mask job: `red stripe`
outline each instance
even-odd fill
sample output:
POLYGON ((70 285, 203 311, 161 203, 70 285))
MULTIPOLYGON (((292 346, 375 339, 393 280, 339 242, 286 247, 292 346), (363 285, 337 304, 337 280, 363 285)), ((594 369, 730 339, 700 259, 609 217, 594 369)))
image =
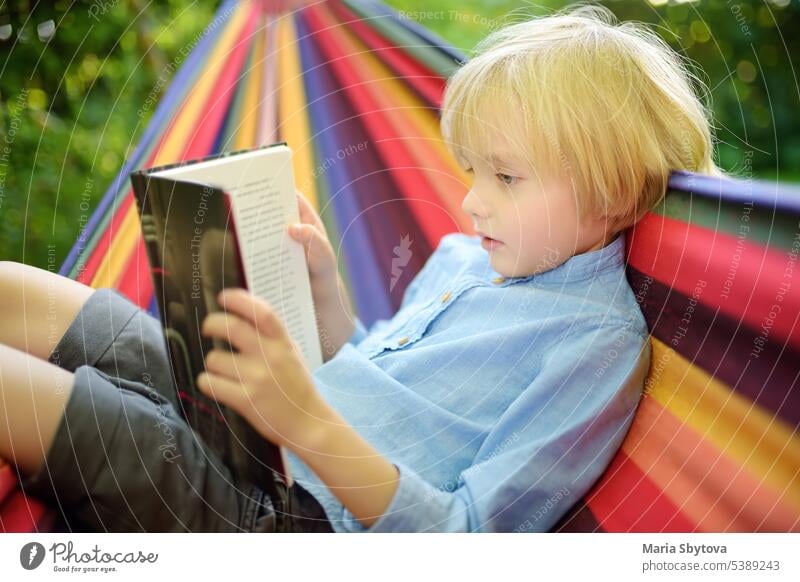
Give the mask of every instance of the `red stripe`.
POLYGON ((38 500, 31 498, 26 498, 21 491, 17 490, 0 507, 0 532, 7 533, 28 533, 51 530, 54 522, 54 514, 50 511, 38 500))
POLYGON ((17 488, 18 482, 17 476, 11 465, 0 459, 0 504, 7 498, 9 494, 17 488))
MULTIPOLYGON (((232 89, 238 78, 247 53, 249 41, 258 20, 254 17, 257 6, 255 2, 252 9, 253 15, 249 18, 242 39, 233 49, 230 62, 224 67, 215 85, 219 90, 211 94, 204 110, 208 112, 198 123, 199 129, 190 139, 184 149, 181 160, 188 160, 206 156, 211 150, 230 103, 233 93, 232 89), (216 95, 221 96, 215 101, 211 101, 216 95)), ((90 284, 117 231, 133 199, 132 189, 128 189, 110 223, 93 250, 85 266, 76 279, 85 284, 90 284)), ((186 105, 185 101, 170 121, 144 167, 152 167, 165 140, 186 105)))
POLYGON ((395 71, 398 77, 410 85, 427 101, 434 107, 438 109, 441 105, 445 84, 445 79, 429 69, 421 63, 413 59, 411 55, 391 43, 378 32, 340 2, 329 2, 329 6, 337 15, 371 51, 377 54, 378 58, 395 71))
POLYGON ((690 297, 695 296, 704 304, 719 310, 737 321, 746 322, 753 330, 763 330, 773 340, 789 341, 796 349, 800 349, 800 328, 794 324, 800 309, 800 293, 778 292, 792 283, 792 272, 785 273, 787 266, 791 264, 787 253, 774 250, 754 242, 738 239, 733 236, 655 214, 650 212, 630 233, 630 264, 641 272, 690 297), (698 288, 700 281, 705 282, 705 287, 698 288))
MULTIPOLYGON (((232 50, 229 64, 223 67, 215 85, 218 89, 209 96, 208 101, 203 109, 207 113, 198 123, 199 130, 192 135, 181 156, 181 160, 189 160, 207 156, 211 150, 233 96, 233 89, 240 74, 257 19, 252 17, 248 19, 242 39, 232 50)), ((107 228, 93 250, 83 270, 76 279, 89 286, 107 252, 123 218, 133 200, 133 190, 129 189, 107 228)), ((144 167, 151 167, 155 162, 167 136, 186 105, 185 101, 169 123, 149 157, 144 167)), ((258 4, 254 4, 252 10, 254 16, 258 4)))
POLYGON ((646 475, 620 450, 602 477, 585 497, 586 503, 604 530, 611 532, 692 532, 699 531, 694 523, 685 516, 680 511, 646 475))
POLYGON ((147 255, 141 235, 137 239, 134 250, 122 275, 116 286, 119 291, 125 295, 134 303, 143 309, 147 309, 150 303, 153 293, 153 282, 151 274, 147 255))
MULTIPOLYGON (((93 279, 102 259, 106 255, 109 246, 127 209, 130 204, 134 203, 133 191, 130 187, 125 195, 120 198, 120 207, 115 211, 114 216, 99 240, 96 246, 92 249, 83 269, 78 274, 76 280, 89 285, 93 279)), ((144 167, 149 167, 154 163, 159 151, 165 140, 169 130, 167 130, 160 137, 157 144, 151 153, 144 167)), ((175 118, 168 123, 171 126, 175 118)))

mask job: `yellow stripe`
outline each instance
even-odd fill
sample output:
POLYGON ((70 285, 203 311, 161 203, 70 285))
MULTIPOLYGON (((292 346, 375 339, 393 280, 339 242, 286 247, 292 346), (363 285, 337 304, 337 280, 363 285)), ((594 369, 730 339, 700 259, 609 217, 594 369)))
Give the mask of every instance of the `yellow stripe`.
POLYGON ((290 14, 278 19, 277 26, 278 101, 278 111, 281 139, 287 142, 293 151, 293 169, 297 187, 319 212, 319 202, 317 198, 313 168, 314 153, 305 91, 303 84, 303 76, 294 23, 290 14))
POLYGON ((139 220, 135 204, 131 204, 125 216, 121 222, 118 231, 114 233, 111 243, 97 270, 91 283, 92 288, 115 287, 122 275, 123 271, 126 266, 140 234, 139 220))
MULTIPOLYGON (((426 145, 433 149, 438 157, 438 160, 426 160, 426 168, 433 162, 455 176, 463 183, 468 183, 468 177, 459 166, 447 149, 442 137, 438 118, 430 108, 402 81, 394 78, 394 73, 371 52, 364 52, 357 56, 359 70, 365 71, 368 82, 364 87, 372 94, 379 97, 388 105, 384 110, 403 117, 403 121, 413 128, 409 133, 415 136, 415 139, 425 140, 426 145)), ((412 145, 410 151, 415 151, 412 145)), ((364 51, 369 50, 363 46, 364 51)), ((353 34, 348 31, 348 36, 353 34)))
POLYGON ((259 113, 263 71, 263 63, 265 56, 265 22, 262 18, 256 37, 254 52, 250 70, 247 71, 246 78, 245 97, 241 113, 241 120, 237 128, 235 143, 235 149, 251 148, 255 146, 259 119, 259 113))
POLYGON ((778 491, 786 491, 795 503, 800 502, 800 440, 788 424, 759 405, 736 393, 725 384, 691 363, 659 340, 652 338, 653 347, 650 374, 647 380, 646 391, 665 408, 729 456, 778 491))

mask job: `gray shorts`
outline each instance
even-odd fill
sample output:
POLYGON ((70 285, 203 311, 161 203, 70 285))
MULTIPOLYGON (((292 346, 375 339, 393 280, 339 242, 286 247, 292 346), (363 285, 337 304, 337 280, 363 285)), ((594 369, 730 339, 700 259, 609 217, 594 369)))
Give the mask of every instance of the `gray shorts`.
POLYGON ((234 475, 181 417, 160 323, 113 289, 98 289, 90 297, 51 354, 49 361, 74 373, 74 386, 44 465, 37 474, 23 477, 21 484, 25 493, 43 499, 59 509, 66 529, 73 531, 182 532, 332 531, 322 508, 312 496, 295 484, 283 500, 273 500, 255 485, 234 475))

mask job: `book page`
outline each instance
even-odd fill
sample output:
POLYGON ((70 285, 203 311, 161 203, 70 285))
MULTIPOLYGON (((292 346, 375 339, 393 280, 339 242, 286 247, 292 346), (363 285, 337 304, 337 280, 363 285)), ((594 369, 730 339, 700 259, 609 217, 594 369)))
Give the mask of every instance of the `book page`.
POLYGON ((288 235, 286 225, 300 221, 292 171, 291 150, 283 145, 255 151, 159 172, 161 176, 195 181, 219 187, 232 196, 234 220, 246 277, 250 291, 270 304, 284 321, 291 336, 300 346, 304 360, 312 372, 323 363, 306 261, 303 246, 288 235))

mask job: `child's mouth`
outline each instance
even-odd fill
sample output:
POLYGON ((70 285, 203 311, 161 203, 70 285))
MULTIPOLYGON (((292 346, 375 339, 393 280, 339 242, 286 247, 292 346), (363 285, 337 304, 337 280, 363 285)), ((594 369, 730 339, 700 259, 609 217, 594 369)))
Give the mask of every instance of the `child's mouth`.
POLYGON ((483 236, 481 238, 481 246, 488 251, 494 250, 503 244, 503 243, 498 240, 483 236))

